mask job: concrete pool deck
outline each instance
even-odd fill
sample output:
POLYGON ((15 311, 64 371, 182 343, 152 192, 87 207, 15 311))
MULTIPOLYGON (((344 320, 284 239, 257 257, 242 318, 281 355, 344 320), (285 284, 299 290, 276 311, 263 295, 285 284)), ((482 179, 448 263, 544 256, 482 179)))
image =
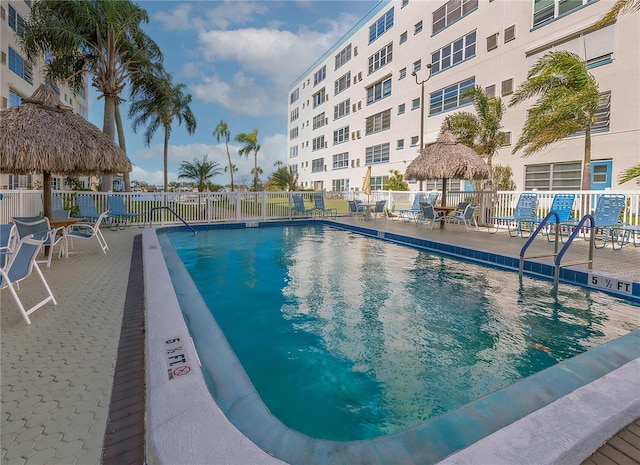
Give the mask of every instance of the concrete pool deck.
MULTIPOLYGON (((111 250, 104 256, 94 242, 77 241, 69 259, 55 260, 50 268, 43 271, 58 300, 58 306, 47 305, 33 314, 31 326, 25 325, 8 293, 3 290, 0 303, 2 310, 2 463, 12 464, 39 463, 100 463, 127 281, 134 235, 142 232, 135 227, 122 231, 104 231, 111 250)), ((449 243, 460 244, 517 256, 523 241, 519 238, 509 238, 506 234, 488 235, 486 229, 467 233, 463 228, 430 231, 423 226, 380 220, 365 222, 358 219, 344 218, 343 222, 408 234, 415 231, 415 235, 449 243)), ((620 251, 613 251, 609 248, 595 251, 594 270, 640 283, 640 249, 629 246, 620 251)), ((250 455, 238 456, 239 450, 231 446, 230 438, 241 446, 251 449, 251 442, 229 425, 208 446, 213 448, 221 463, 254 463, 279 462, 258 450, 244 451, 250 455)), ((201 445, 186 421, 179 435, 186 441, 180 445, 189 450, 201 445)), ((21 296, 40 291, 34 279, 22 284, 21 296)), ((184 392, 174 385, 175 395, 158 400, 167 404, 166 399, 182 399, 184 392)), ((543 416, 537 430, 547 435, 549 418, 543 416)), ((617 418, 610 427, 613 433, 626 425, 623 418, 617 418)), ((508 437, 503 439, 506 449, 523 446, 508 437)), ((576 258, 566 257, 571 261, 585 257, 578 241, 575 251, 576 258)), ((195 456, 180 455, 184 460, 163 463, 194 463, 195 456)), ((176 437, 176 430, 166 429, 167 444, 176 437)), ((192 412, 191 420, 204 416, 204 412, 192 412)), ((638 373, 637 365, 628 367, 633 375, 638 373)), ((168 407, 180 410, 181 400, 168 407)), ((151 412, 160 416, 170 414, 170 410, 163 412, 151 412)), ((579 414, 575 419, 582 426, 579 414)), ((593 410, 596 418, 602 414, 593 410)), ((632 404, 639 400, 631 397, 632 404)))

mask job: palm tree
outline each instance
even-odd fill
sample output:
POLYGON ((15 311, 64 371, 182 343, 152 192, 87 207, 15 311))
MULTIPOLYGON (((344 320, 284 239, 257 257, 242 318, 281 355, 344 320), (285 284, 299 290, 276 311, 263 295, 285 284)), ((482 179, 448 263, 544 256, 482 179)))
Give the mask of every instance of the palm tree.
POLYGON ((228 166, 225 170, 225 173, 228 170, 230 174, 231 186, 231 191, 234 192, 234 179, 233 175, 234 171, 229 149, 230 133, 227 123, 223 120, 221 120, 216 127, 213 132, 213 136, 216 137, 218 144, 223 137, 225 142, 228 159, 228 166))
POLYGON ((258 129, 256 128, 250 133, 243 133, 239 134, 235 137, 235 141, 245 144, 239 151, 239 156, 244 156, 248 158, 249 154, 253 152, 254 156, 254 167, 252 170, 252 174, 254 175, 253 190, 257 192, 259 172, 258 174, 257 156, 261 146, 257 143, 258 129))
POLYGON ((530 110, 521 135, 513 149, 513 154, 523 148, 525 157, 541 150, 549 145, 582 131, 585 133, 585 143, 581 189, 590 190, 591 136, 591 129, 600 100, 598 85, 595 79, 588 71, 585 63, 578 55, 565 51, 553 51, 545 54, 529 71, 527 81, 523 82, 512 96, 509 106, 518 104, 537 95, 538 99, 530 110))
MULTIPOLYGON (((285 166, 280 166, 271 176, 268 184, 279 190, 286 191, 291 191, 296 190, 297 186, 298 174, 294 174, 292 168, 285 166)), ((276 165, 282 165, 282 162, 276 162, 276 165)))
POLYGON ((592 27, 593 30, 598 29, 612 22, 622 15, 622 14, 640 11, 640 0, 617 0, 613 7, 595 23, 592 27))
MULTIPOLYGON (((84 89, 84 78, 86 73, 92 76, 92 83, 104 99, 103 131, 113 140, 115 139, 115 117, 116 105, 122 102, 120 95, 128 78, 156 61, 161 60, 162 55, 157 45, 144 32, 141 25, 148 22, 148 12, 129 0, 114 1, 106 0, 41 0, 33 3, 30 15, 21 36, 28 61, 35 62, 43 56, 53 57, 46 65, 46 78, 52 82, 67 82, 74 91, 79 92, 84 89)), ((110 191, 112 184, 112 176, 103 176, 103 185, 110 191)))
MULTIPOLYGON (((500 97, 489 97, 481 87, 477 85, 461 94, 461 98, 466 99, 470 98, 473 102, 476 115, 463 111, 453 113, 449 118, 449 125, 450 129, 460 142, 472 148, 481 156, 486 157, 490 172, 489 189, 493 187, 493 170, 492 159, 499 149, 505 143, 505 137, 501 124, 506 108, 500 97)), ((443 131, 446 124, 446 120, 443 124, 443 131)))
POLYGON ((168 191, 168 150, 171 128, 174 118, 178 120, 178 124, 185 123, 188 134, 194 134, 197 124, 194 115, 189 106, 192 100, 192 96, 183 92, 185 88, 184 84, 173 85, 171 76, 159 67, 156 67, 155 72, 145 76, 141 76, 141 80, 135 80, 133 84, 132 97, 129 110, 129 116, 132 120, 132 128, 135 132, 142 125, 147 125, 144 135, 145 143, 148 147, 158 127, 164 127, 164 148, 163 152, 164 170, 164 192, 168 191))
POLYGON ((625 170, 620 174, 619 181, 620 183, 624 183, 637 178, 636 183, 640 186, 640 164, 638 164, 629 168, 625 170))
POLYGON ((179 174, 178 178, 184 178, 193 180, 197 185, 198 192, 203 192, 209 183, 209 180, 214 176, 221 174, 221 169, 219 163, 208 160, 208 155, 204 155, 201 160, 194 159, 193 163, 185 161, 182 162, 179 168, 179 174))

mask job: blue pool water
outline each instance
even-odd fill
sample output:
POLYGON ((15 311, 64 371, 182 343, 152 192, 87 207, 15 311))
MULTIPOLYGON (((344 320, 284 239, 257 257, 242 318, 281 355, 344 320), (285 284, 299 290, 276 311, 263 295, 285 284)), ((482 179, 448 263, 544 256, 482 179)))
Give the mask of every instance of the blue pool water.
POLYGON ((201 231, 195 237, 190 233, 169 233, 171 240, 229 342, 268 408, 286 425, 309 436, 342 441, 371 438, 403 430, 461 406, 557 363, 638 328, 638 308, 609 295, 561 285, 557 297, 550 295, 551 284, 527 279, 521 288, 515 274, 486 268, 322 226, 201 231))

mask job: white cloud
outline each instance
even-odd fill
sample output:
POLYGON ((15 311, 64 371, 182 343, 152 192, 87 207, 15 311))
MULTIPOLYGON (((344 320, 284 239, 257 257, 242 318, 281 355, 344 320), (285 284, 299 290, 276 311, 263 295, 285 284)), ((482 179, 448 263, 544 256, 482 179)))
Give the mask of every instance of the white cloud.
POLYGON ((267 6, 264 2, 255 3, 255 2, 233 0, 224 2, 215 8, 207 10, 206 16, 208 19, 208 24, 220 29, 226 29, 233 24, 245 24, 254 20, 255 16, 266 14, 269 10, 267 6))
POLYGON ((186 3, 179 3, 178 6, 169 12, 160 11, 153 15, 153 20, 160 22, 167 31, 187 30, 195 28, 199 29, 203 27, 203 22, 192 14, 192 4, 184 2, 186 3))

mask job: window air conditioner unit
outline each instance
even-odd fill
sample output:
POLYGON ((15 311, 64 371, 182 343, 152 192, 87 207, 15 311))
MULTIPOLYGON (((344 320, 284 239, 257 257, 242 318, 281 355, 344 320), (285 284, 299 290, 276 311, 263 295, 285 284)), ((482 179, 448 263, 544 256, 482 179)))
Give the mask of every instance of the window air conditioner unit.
POLYGON ((361 109, 362 107, 362 103, 360 100, 358 103, 358 109, 361 109))
POLYGON ((496 33, 488 37, 487 37, 487 51, 490 51, 497 48, 498 44, 497 45, 498 35, 497 33, 496 33))
POLYGON ((353 49, 354 53, 354 56, 357 56, 358 54, 358 48, 356 45, 353 49))
POLYGON ((328 148, 328 142, 325 142, 324 144, 324 148, 328 148))
POLYGON ((512 26, 507 28, 504 32, 504 41, 505 43, 515 39, 515 25, 512 26))

